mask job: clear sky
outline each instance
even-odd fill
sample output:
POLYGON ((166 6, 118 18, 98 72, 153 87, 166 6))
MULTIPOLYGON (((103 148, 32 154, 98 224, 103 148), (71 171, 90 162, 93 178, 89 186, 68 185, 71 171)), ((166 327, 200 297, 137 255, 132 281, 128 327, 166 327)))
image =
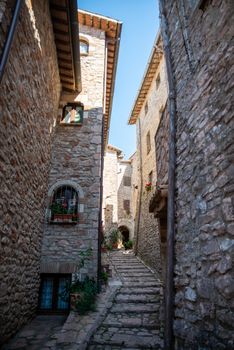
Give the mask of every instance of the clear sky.
POLYGON ((127 124, 128 119, 144 73, 155 38, 159 28, 159 21, 157 0, 78 0, 78 8, 97 13, 119 20, 123 23, 122 30, 116 80, 110 129, 109 138, 109 143, 123 150, 126 158, 132 155, 135 151, 136 147, 135 126, 131 126, 127 124))

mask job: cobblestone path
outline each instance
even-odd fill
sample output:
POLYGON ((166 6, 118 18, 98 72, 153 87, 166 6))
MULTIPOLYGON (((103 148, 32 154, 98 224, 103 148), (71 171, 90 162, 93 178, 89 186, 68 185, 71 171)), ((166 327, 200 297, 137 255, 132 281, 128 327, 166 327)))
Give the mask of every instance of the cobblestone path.
POLYGON ((152 349, 157 350, 163 348, 163 334, 162 323, 160 320, 160 311, 162 303, 162 290, 160 282, 150 270, 134 256, 131 252, 128 254, 122 251, 111 252, 111 261, 122 282, 122 286, 116 296, 113 304, 106 317, 91 339, 88 346, 88 350, 112 350, 127 349, 131 350, 140 349, 152 349))

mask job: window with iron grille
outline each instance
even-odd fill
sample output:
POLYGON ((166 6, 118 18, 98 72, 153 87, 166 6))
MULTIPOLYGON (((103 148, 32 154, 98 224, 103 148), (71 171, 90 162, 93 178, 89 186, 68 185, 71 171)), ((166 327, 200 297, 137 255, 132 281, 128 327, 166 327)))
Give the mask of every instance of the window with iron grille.
POLYGON ((81 104, 75 103, 69 103, 64 107, 63 111, 63 115, 61 120, 61 124, 69 125, 82 125, 83 121, 83 107, 81 104))
POLYGON ((51 211, 50 220, 51 223, 77 223, 78 219, 78 194, 76 190, 71 186, 68 186, 64 185, 58 188, 57 188, 53 195, 53 196, 50 208, 51 211))
POLYGON ((125 176, 124 175, 123 182, 124 186, 129 186, 127 187, 131 186, 131 177, 125 176))
POLYGON ((125 210, 127 214, 130 214, 130 200, 124 200, 123 203, 124 210, 125 210))

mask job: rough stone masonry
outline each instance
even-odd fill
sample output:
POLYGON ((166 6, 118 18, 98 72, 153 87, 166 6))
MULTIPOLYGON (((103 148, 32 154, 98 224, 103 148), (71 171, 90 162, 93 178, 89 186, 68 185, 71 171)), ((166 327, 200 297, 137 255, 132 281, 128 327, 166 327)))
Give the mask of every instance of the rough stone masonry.
POLYGON ((234 175, 234 151, 233 147, 234 125, 233 111, 234 105, 233 83, 234 79, 234 41, 234 10, 233 1, 208 0, 204 1, 175 1, 165 0, 172 54, 172 59, 176 89, 177 119, 176 124, 176 211, 175 282, 175 312, 174 329, 176 340, 176 349, 234 349, 234 343, 234 282, 234 272, 232 267, 234 239, 234 175))
MULTIPOLYGON (((40 253, 44 216, 44 203, 47 186, 50 158, 51 142, 53 131, 53 124, 57 117, 60 93, 60 84, 55 45, 48 3, 46 0, 33 2, 33 7, 28 0, 23 3, 11 51, 1 85, 0 100, 0 225, 0 277, 1 281, 0 296, 0 343, 6 339, 26 322, 35 312, 37 306, 39 282, 40 253)), ((1 49, 5 40, 7 28, 11 17, 10 6, 6 7, 1 1, 0 14, 0 41, 1 49)))

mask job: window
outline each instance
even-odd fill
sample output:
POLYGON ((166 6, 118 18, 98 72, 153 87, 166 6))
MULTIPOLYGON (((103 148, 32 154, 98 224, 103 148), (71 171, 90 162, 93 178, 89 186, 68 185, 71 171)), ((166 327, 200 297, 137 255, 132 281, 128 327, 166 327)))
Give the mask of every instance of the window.
POLYGON ((83 122, 83 106, 80 104, 73 103, 69 103, 64 107, 63 112, 63 116, 61 122, 62 124, 81 125, 83 122))
POLYGON ((148 155, 151 149, 151 143, 150 136, 150 132, 148 132, 146 138, 146 145, 147 149, 147 153, 148 155))
POLYGON ((89 51, 89 45, 87 41, 81 39, 80 42, 80 54, 83 55, 88 55, 89 51))
POLYGON ((156 79, 156 90, 158 90, 160 83, 161 79, 160 81, 160 75, 159 73, 156 79))
POLYGON ((148 112, 148 101, 146 101, 145 108, 145 116, 148 112))
POLYGON ((130 200, 124 200, 123 203, 123 207, 127 214, 130 214, 130 200))
POLYGON ((129 186, 127 187, 131 186, 131 177, 125 176, 124 175, 123 182, 124 186, 129 186))
POLYGON ((71 274, 41 274, 41 280, 39 300, 39 311, 50 312, 52 311, 57 312, 65 312, 69 310, 69 295, 66 296, 66 288, 71 282, 71 274), (63 295, 60 294, 65 294, 63 295))
POLYGON ((77 223, 78 219, 78 194, 76 190, 72 187, 70 186, 61 186, 54 192, 50 208, 51 213, 50 214, 50 222, 53 223, 77 223))
POLYGON ((153 171, 151 171, 148 176, 148 182, 152 184, 153 180, 153 171))

